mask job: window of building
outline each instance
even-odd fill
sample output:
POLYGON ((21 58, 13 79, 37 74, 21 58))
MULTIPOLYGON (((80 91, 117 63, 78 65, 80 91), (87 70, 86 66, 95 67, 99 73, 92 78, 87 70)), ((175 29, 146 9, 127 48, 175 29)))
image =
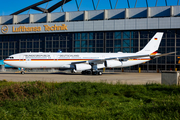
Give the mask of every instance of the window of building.
POLYGON ((103 32, 97 32, 96 35, 97 35, 97 39, 103 39, 103 32))
POLYGON ((114 48, 106 48, 106 52, 114 52, 113 49, 114 48))
POLYGON ((87 47, 88 46, 87 43, 89 43, 85 40, 81 41, 81 47, 87 47))
POLYGON ((52 41, 46 41, 46 48, 52 48, 52 41))
POLYGON ((96 47, 103 47, 103 40, 96 40, 96 47))
POLYGON ((33 45, 34 43, 33 48, 39 48, 39 42, 34 42, 33 45))
POLYGON ((60 41, 60 48, 66 48, 66 41, 60 41))
POLYGON ((123 40, 123 47, 130 47, 130 40, 123 40))
POLYGON ((81 52, 88 52, 87 49, 88 48, 81 48, 81 52))
POLYGON ((95 47, 95 40, 89 40, 89 47, 95 47))
POLYGON ((113 40, 106 40, 106 47, 113 47, 113 40))
POLYGON ((2 47, 2 43, 0 43, 0 50, 2 47))
POLYGON ((75 48, 76 47, 80 47, 80 41, 74 41, 75 48))
POLYGON ((130 39, 130 32, 123 32, 123 39, 130 39))
POLYGON ((31 48, 32 50, 32 42, 27 42, 27 48, 31 48))
POLYGON ((113 39, 113 32, 106 32, 106 39, 113 39))
POLYGON ((3 56, 8 56, 8 50, 3 50, 3 56))
POLYGON ((114 47, 121 47, 121 40, 114 40, 114 47))
POLYGON ((6 42, 7 43, 3 43, 3 49, 8 49, 8 43, 6 42))
POLYGON ((74 36, 74 40, 80 40, 80 33, 75 33, 74 36))
POLYGON ((74 52, 80 52, 80 49, 76 48, 75 50, 74 48, 74 52))
POLYGON ((130 53, 130 48, 123 48, 123 52, 126 53, 130 53))
POLYGON ((89 52, 95 52, 95 48, 89 48, 89 52))
POLYGON ((174 46, 175 44, 175 39, 167 39, 167 46, 174 46))
POLYGON ((96 48, 96 52, 103 52, 103 48, 96 48))
POLYGON ((88 34, 86 33, 82 33, 81 36, 81 40, 87 40, 88 38, 88 34))
POLYGON ((53 48, 59 48, 59 41, 53 41, 53 48))
POLYGON ((89 40, 91 40, 95 39, 95 33, 89 33, 89 40))
POLYGON ((121 39, 121 32, 115 32, 115 37, 113 38, 117 39, 121 39))
POLYGON ((116 53, 117 52, 121 52, 121 48, 114 48, 114 52, 116 53))

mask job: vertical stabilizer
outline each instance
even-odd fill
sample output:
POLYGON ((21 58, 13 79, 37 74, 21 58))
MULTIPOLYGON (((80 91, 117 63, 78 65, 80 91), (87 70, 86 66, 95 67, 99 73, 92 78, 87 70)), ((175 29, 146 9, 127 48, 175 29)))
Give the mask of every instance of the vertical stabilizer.
POLYGON ((138 53, 143 53, 150 54, 158 50, 161 40, 162 40, 163 32, 157 32, 153 37, 148 43, 141 51, 137 52, 138 53))

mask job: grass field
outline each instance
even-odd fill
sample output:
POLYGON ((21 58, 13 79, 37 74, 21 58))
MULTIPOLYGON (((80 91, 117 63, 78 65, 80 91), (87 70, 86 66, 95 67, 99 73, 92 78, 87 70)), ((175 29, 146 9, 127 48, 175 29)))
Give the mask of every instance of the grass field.
POLYGON ((92 119, 138 119, 150 119, 160 119, 158 120, 167 119, 167 120, 174 119, 180 119, 180 86, 169 86, 156 84, 138 85, 128 85, 99 83, 81 82, 74 83, 70 82, 66 83, 49 83, 37 81, 36 82, 32 82, 16 83, 12 82, 0 81, 0 119, 15 119, 19 120, 24 119, 24 120, 33 119, 92 119))

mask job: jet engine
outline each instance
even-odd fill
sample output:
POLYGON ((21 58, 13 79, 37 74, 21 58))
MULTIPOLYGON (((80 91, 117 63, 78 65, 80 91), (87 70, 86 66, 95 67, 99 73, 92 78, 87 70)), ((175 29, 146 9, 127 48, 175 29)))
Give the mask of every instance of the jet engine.
POLYGON ((91 65, 87 64, 76 64, 75 67, 76 72, 77 71, 90 70, 91 69, 91 65))
POLYGON ((121 67, 122 66, 122 62, 121 62, 118 60, 106 60, 105 62, 105 66, 109 68, 114 67, 121 67))

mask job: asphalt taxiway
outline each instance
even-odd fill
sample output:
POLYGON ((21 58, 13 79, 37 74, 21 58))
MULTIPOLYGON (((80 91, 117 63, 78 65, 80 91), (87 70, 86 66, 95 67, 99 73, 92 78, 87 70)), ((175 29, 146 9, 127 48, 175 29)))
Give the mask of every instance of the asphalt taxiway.
POLYGON ((21 73, 5 72, 0 72, 0 80, 4 80, 17 82, 32 81, 36 81, 55 82, 78 82, 82 81, 89 82, 105 82, 115 84, 115 83, 128 84, 143 84, 156 83, 160 83, 161 81, 161 74, 159 73, 133 73, 121 72, 103 73, 103 75, 87 75, 75 74, 59 72, 53 73, 37 73, 29 72, 23 75, 19 74, 21 73))

